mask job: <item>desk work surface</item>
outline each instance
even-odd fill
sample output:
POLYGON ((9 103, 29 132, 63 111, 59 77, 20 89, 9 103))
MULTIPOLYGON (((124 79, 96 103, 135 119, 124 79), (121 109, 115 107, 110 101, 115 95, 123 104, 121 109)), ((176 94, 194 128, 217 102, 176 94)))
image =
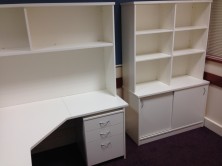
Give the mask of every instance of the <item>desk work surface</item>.
POLYGON ((39 143, 67 120, 79 117, 83 117, 89 115, 125 107, 127 106, 127 103, 117 96, 113 96, 105 91, 97 91, 93 92, 71 96, 36 102, 14 106, 0 108, 0 165, 15 166, 32 166, 31 155, 31 149, 35 147, 39 143))

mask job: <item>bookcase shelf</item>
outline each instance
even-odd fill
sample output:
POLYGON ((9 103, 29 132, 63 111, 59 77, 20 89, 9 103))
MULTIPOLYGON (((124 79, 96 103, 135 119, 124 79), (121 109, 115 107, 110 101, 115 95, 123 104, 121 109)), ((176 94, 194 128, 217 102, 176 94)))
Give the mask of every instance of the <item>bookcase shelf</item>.
POLYGON ((203 49, 181 49, 183 50, 179 50, 173 51, 173 55, 174 57, 177 56, 189 55, 192 54, 203 53, 206 51, 203 49))
POLYGON ((169 29, 152 29, 150 30, 144 30, 136 31, 136 35, 143 35, 148 34, 161 33, 169 32, 173 32, 173 30, 169 29))
POLYGON ((181 27, 177 27, 176 26, 175 31, 181 31, 192 30, 196 30, 207 29, 207 26, 203 25, 204 26, 189 26, 181 27))
POLYGON ((161 53, 156 53, 152 54, 148 54, 138 55, 136 57, 136 62, 139 62, 152 60, 159 59, 170 58, 171 56, 172 55, 161 53))

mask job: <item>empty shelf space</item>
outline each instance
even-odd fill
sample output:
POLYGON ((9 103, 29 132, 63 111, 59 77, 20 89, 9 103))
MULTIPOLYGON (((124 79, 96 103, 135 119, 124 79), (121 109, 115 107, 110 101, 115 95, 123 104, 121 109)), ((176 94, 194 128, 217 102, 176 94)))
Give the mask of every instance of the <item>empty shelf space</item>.
POLYGON ((140 55, 156 53, 171 54, 172 46, 173 37, 173 33, 171 32, 167 32, 165 33, 155 33, 143 35, 137 35, 136 38, 136 55, 140 55))
POLYGON ((171 81, 171 86, 169 86, 173 89, 177 90, 191 87, 195 86, 204 85, 209 82, 201 79, 200 79, 187 75, 182 75, 184 76, 173 77, 171 81))
POLYGON ((147 34, 160 33, 171 32, 174 30, 168 29, 152 29, 148 30, 144 30, 136 31, 136 35, 142 35, 147 34))
POLYGON ((59 7, 30 7, 26 9, 29 30, 32 47, 34 49, 41 49, 50 48, 55 46, 62 47, 66 45, 71 45, 74 43, 86 43, 102 41, 109 43, 113 43, 113 27, 114 27, 112 11, 112 6, 61 6, 59 7))
MULTIPOLYGON (((177 31, 175 32, 174 45, 174 50, 185 50, 189 51, 187 53, 190 53, 190 51, 200 50, 204 50, 206 49, 207 41, 207 29, 194 29, 196 30, 181 31, 177 31)), ((181 51, 177 53, 186 53, 186 52, 181 51)), ((174 52, 175 54, 175 51, 174 52)))
POLYGON ((176 28, 178 27, 195 26, 208 26, 209 22, 210 10, 210 3, 208 2, 204 3, 183 3, 177 4, 176 11, 176 28))
POLYGON ((29 47, 28 35, 27 33, 25 17, 23 8, 19 7, 17 8, 0 8, 0 20, 1 24, 0 33, 0 50, 10 50, 16 48, 24 48, 29 47))
POLYGON ((137 31, 141 31, 151 29, 171 29, 173 28, 174 12, 174 4, 151 4, 149 5, 137 5, 135 6, 136 14, 135 12, 136 29, 137 31))
POLYGON ((154 53, 152 54, 148 54, 140 55, 136 55, 136 62, 140 62, 145 61, 158 59, 169 58, 172 56, 167 54, 161 53, 154 53))
POLYGON ((173 56, 180 56, 194 54, 203 53, 206 51, 204 50, 199 49, 195 49, 189 48, 191 49, 187 49, 177 50, 173 51, 173 56))
POLYGON ((136 88, 135 93, 139 98, 153 95, 166 92, 170 91, 170 89, 169 85, 166 84, 160 81, 151 81, 153 82, 148 82, 144 83, 136 84, 136 88))

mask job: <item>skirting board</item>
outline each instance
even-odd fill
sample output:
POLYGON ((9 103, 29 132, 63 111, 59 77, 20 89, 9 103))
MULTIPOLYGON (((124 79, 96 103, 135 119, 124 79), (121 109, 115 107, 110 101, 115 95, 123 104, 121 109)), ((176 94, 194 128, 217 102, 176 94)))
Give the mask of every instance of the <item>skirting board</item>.
POLYGON ((214 121, 206 117, 205 118, 204 126, 216 133, 221 136, 222 136, 222 125, 221 125, 214 121))
POLYGON ((195 124, 193 125, 178 129, 170 131, 167 132, 162 134, 151 137, 148 137, 141 140, 139 140, 139 144, 137 145, 143 145, 143 144, 151 142, 157 140, 171 136, 181 133, 191 130, 198 128, 203 127, 203 122, 201 123, 195 124))

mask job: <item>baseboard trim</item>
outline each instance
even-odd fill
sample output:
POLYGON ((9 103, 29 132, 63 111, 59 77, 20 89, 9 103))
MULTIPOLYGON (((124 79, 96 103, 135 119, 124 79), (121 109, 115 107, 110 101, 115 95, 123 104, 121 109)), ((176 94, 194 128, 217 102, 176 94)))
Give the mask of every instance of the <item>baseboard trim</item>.
POLYGON ((168 132, 157 134, 159 135, 151 136, 147 136, 146 138, 142 138, 142 140, 140 137, 139 144, 137 145, 142 145, 150 142, 164 138, 175 135, 181 133, 192 130, 198 128, 203 127, 203 122, 198 123, 187 126, 176 129, 166 131, 168 132))
POLYGON ((205 118, 204 126, 206 127, 217 134, 221 136, 222 136, 222 125, 221 125, 214 121, 206 117, 205 118))

